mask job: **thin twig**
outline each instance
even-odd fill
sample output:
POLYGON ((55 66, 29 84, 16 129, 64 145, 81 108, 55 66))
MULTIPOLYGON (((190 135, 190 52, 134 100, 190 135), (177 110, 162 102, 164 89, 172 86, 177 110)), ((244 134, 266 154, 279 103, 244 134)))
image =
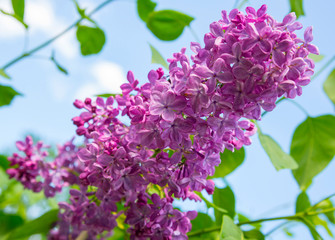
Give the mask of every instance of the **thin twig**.
MULTIPOLYGON (((256 224, 257 223, 270 221, 287 220, 300 221, 304 223, 308 226, 310 227, 310 223, 305 218, 305 217, 312 216, 335 211, 335 208, 330 208, 324 210, 312 212, 301 212, 297 213, 294 215, 277 217, 269 218, 264 218, 251 221, 240 222, 236 224, 237 226, 248 225, 256 224)), ((220 231, 221 227, 217 226, 218 227, 207 228, 192 232, 187 235, 190 237, 200 235, 206 233, 214 232, 216 231, 220 231)))
MULTIPOLYGON (((40 45, 30 50, 23 53, 19 56, 10 61, 1 68, 1 69, 5 70, 19 61, 27 57, 44 48, 49 45, 60 37, 64 35, 65 33, 69 32, 72 28, 76 27, 79 23, 85 19, 85 17, 82 17, 80 18, 68 27, 61 32, 50 39, 46 41, 40 45)), ((106 0, 106 1, 97 6, 97 7, 90 12, 87 16, 90 17, 95 13, 97 12, 110 3, 115 0, 106 0)))

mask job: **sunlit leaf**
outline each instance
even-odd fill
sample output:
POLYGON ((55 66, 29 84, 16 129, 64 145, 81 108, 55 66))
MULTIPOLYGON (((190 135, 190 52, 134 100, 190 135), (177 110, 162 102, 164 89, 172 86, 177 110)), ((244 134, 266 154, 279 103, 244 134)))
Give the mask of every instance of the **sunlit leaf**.
POLYGON ((295 178, 302 190, 306 190, 311 183, 314 176, 320 173, 330 162, 333 158, 335 153, 335 117, 331 115, 324 115, 315 118, 309 117, 302 123, 296 129, 292 140, 290 154, 295 159, 299 166, 297 169, 292 171, 295 178))
MULTIPOLYGON (((334 208, 334 206, 332 202, 328 199, 326 199, 322 201, 315 206, 315 209, 318 210, 323 210, 330 209, 334 208)), ((324 214, 331 223, 335 224, 335 214, 333 210, 332 212, 328 212, 324 214)))
POLYGON ((165 69, 169 69, 168 65, 166 61, 158 51, 156 48, 154 48, 150 43, 149 45, 151 50, 152 56, 151 63, 158 64, 162 65, 165 69))
POLYGON ((245 158, 245 152, 244 148, 242 148, 233 152, 232 152, 227 149, 225 149, 223 153, 220 153, 221 162, 220 165, 215 168, 215 172, 213 176, 209 176, 209 178, 222 178, 226 176, 232 172, 238 167, 242 164, 245 158))
POLYGON ((219 239, 222 240, 243 240, 244 238, 243 233, 240 228, 236 225, 235 226, 234 222, 229 216, 225 215, 224 215, 222 219, 221 231, 220 234, 219 239))
POLYGON ((15 14, 21 19, 24 20, 24 15, 25 1, 23 0, 11 0, 13 9, 15 14))
POLYGON ((145 22, 146 22, 150 13, 153 12, 157 4, 158 3, 153 2, 150 0, 137 0, 137 9, 139 17, 145 22))
POLYGON ((333 237, 333 234, 329 227, 328 228, 328 223, 324 220, 322 219, 318 216, 313 216, 311 220, 314 225, 318 225, 323 227, 327 232, 330 237, 333 237))
POLYGON ((313 54, 309 54, 308 57, 309 58, 313 60, 315 62, 319 62, 323 60, 324 59, 324 55, 318 54, 320 55, 313 54))
POLYGON ((297 17, 298 18, 303 15, 305 15, 303 8, 303 0, 290 0, 291 12, 295 12, 297 17))
POLYGON ((325 92, 334 105, 335 105, 335 70, 334 68, 327 78, 323 85, 323 88, 325 92))
MULTIPOLYGON (((205 213, 198 212, 198 214, 196 218, 191 221, 192 227, 191 231, 189 233, 191 234, 200 230, 216 226, 214 222, 208 214, 203 214, 205 213)), ((209 232, 211 233, 207 233, 199 234, 195 236, 190 236, 189 239, 194 240, 203 240, 201 239, 216 240, 217 238, 218 232, 209 232)))
POLYGON ((7 239, 18 239, 28 237, 34 234, 42 233, 46 233, 47 232, 53 227, 56 222, 58 218, 58 209, 54 209, 46 213, 40 217, 29 222, 28 222, 21 226, 17 228, 12 232, 10 234, 7 239))
POLYGON ((9 105, 15 97, 21 95, 20 93, 15 90, 11 87, 10 86, 0 85, 0 107, 2 106, 9 105))
POLYGON ((244 238, 247 240, 264 240, 265 238, 265 237, 261 231, 254 229, 247 231, 243 231, 244 238))
POLYGON ((87 55, 95 54, 99 53, 102 49, 105 43, 105 36, 104 31, 97 27, 91 27, 80 25, 77 29, 77 33, 76 33, 78 41, 80 42, 80 47, 82 55, 86 56, 87 55))
MULTIPOLYGON (((217 206, 226 210, 227 211, 227 215, 231 217, 232 218, 234 218, 235 214, 235 199, 234 194, 232 190, 228 185, 227 187, 222 189, 216 188, 215 189, 213 196, 213 203, 217 206)), ((214 212, 217 225, 221 226, 221 222, 223 214, 223 213, 215 209, 214 208, 214 212)))
POLYGON ((265 151, 269 157, 273 165, 276 169, 277 171, 283 169, 294 169, 298 168, 298 165, 294 159, 289 155, 283 151, 279 145, 273 138, 268 135, 263 134, 259 128, 258 130, 258 134, 260 142, 265 151))
POLYGON ((11 77, 6 73, 4 69, 0 69, 0 76, 1 76, 7 79, 11 79, 11 77))
POLYGON ((174 40, 179 37, 182 33, 185 27, 189 25, 194 19, 194 18, 182 13, 176 11, 170 10, 160 10, 162 11, 157 11, 150 13, 147 22, 147 26, 152 32, 155 36, 162 40, 169 41, 174 40))
POLYGON ((126 234, 124 231, 116 227, 116 228, 113 229, 113 233, 112 237, 109 237, 108 240, 122 240, 127 239, 126 234))

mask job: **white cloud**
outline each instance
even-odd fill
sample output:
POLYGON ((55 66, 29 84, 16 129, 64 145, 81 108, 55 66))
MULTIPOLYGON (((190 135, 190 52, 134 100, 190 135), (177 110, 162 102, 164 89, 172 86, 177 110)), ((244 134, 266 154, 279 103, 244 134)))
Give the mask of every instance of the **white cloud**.
POLYGON ((59 77, 61 78, 53 78, 48 80, 49 85, 50 89, 51 92, 56 101, 60 102, 64 100, 68 95, 70 90, 70 85, 68 81, 68 78, 64 77, 63 78, 59 77))
POLYGON ((30 26, 30 31, 34 31, 38 30, 43 32, 49 34, 54 34, 55 27, 57 30, 56 18, 53 10, 53 6, 51 5, 50 1, 35 0, 36 1, 27 1, 25 15, 25 19, 26 23, 30 26))
POLYGON ((75 31, 74 29, 72 30, 55 41, 53 46, 54 46, 57 54, 58 52, 61 54, 66 58, 69 59, 73 59, 79 56, 79 44, 76 39, 75 35, 75 31))
MULTIPOLYGON (((25 12, 25 21, 29 26, 29 33, 30 37, 43 39, 41 42, 50 38, 67 28, 70 23, 72 22, 66 23, 60 14, 55 13, 54 8, 51 1, 39 0, 26 1, 25 12)), ((75 29, 62 36, 53 43, 52 47, 64 57, 68 59, 72 59, 79 56, 79 49, 75 36, 75 29)), ((8 39, 20 37, 24 37, 25 30, 22 24, 12 17, 0 14, 0 38, 8 39)), ((1 1, 0 8, 8 12, 13 12, 12 7, 9 0, 7 1, 1 1)))
POLYGON ((93 65, 91 69, 91 73, 95 82, 93 83, 89 83, 85 84, 79 89, 75 95, 79 99, 84 99, 87 97, 93 97, 98 94, 107 93, 121 93, 120 86, 127 81, 126 80, 124 72, 121 66, 112 62, 103 61, 97 63, 93 65))
MULTIPOLYGON (((31 27, 31 31, 45 34, 49 37, 52 37, 67 28, 70 23, 66 23, 58 14, 57 17, 53 9, 54 9, 50 1, 35 0, 30 2, 27 6, 27 13, 26 20, 27 24, 31 27)), ((79 56, 78 45, 75 38, 75 33, 73 28, 73 30, 65 34, 58 39, 53 43, 54 49, 65 57, 65 58, 72 59, 79 56)))

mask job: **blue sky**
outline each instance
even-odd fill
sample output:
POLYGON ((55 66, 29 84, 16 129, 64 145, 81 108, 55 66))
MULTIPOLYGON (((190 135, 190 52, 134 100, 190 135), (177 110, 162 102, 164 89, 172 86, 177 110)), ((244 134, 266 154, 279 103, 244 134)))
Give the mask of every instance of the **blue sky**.
MULTIPOLYGON (((32 132, 51 144, 66 141, 74 135, 75 128, 70 119, 80 113, 72 104, 75 98, 82 98, 96 94, 110 92, 117 93, 120 85, 125 81, 126 71, 132 70, 141 83, 145 83, 147 72, 159 66, 151 64, 151 54, 148 42, 158 49, 165 58, 169 58, 173 52, 178 52, 184 46, 189 47, 190 41, 197 41, 188 28, 179 39, 171 42, 162 42, 151 34, 137 15, 135 1, 118 0, 105 7, 93 17, 106 34, 106 45, 99 55, 84 57, 80 56, 79 45, 76 40, 74 30, 69 32, 49 47, 37 53, 35 57, 24 60, 12 66, 7 72, 12 78, 10 83, 25 96, 16 99, 10 107, 0 108, 0 152, 4 153, 13 151, 15 141, 22 138, 27 133, 32 132), (43 59, 50 56, 54 49, 56 58, 69 72, 68 76, 60 73, 52 63, 43 59)), ((237 200, 237 210, 247 215, 252 219, 293 214, 295 200, 300 191, 289 170, 276 171, 260 146, 258 139, 254 136, 252 145, 247 148, 247 158, 242 166, 227 178, 235 193, 237 200), (261 215, 274 207, 287 204, 291 205, 269 215, 261 215)), ((14 57, 21 54, 27 44, 29 49, 40 44, 68 26, 79 17, 71 0, 26 0, 26 21, 31 27, 27 34, 20 24, 6 16, 0 14, 0 67, 14 57), (28 34, 29 42, 24 42, 28 34)), ((306 27, 313 24, 314 42, 326 58, 316 66, 316 71, 335 54, 335 32, 331 29, 333 12, 335 8, 335 0, 326 0, 317 2, 313 0, 304 0, 305 16, 298 20, 306 27)), ((200 39, 209 29, 209 24, 221 18, 221 9, 232 10, 235 0, 213 0, 207 1, 185 0, 160 0, 156 9, 175 9, 195 17, 191 25, 193 30, 200 39)), ((260 122, 263 132, 269 134, 288 152, 294 129, 307 117, 290 102, 283 102, 260 122)), ((311 117, 334 112, 334 108, 322 90, 322 85, 335 63, 309 85, 305 88, 302 96, 295 100, 308 111, 311 117)), ((316 201, 335 192, 335 164, 333 161, 314 181, 308 192, 312 201, 316 201)), ((289 1, 267 0, 262 1, 250 0, 248 4, 256 8, 265 3, 268 5, 268 12, 280 21, 289 11, 289 1)), ((291 230, 296 234, 294 239, 312 239, 304 227, 296 227, 291 230)), ((93 0, 78 1, 83 6, 91 9, 103 1, 93 0)), ((0 0, 0 9, 10 9, 10 0, 0 0)), ((273 240, 287 239, 279 232, 271 236, 273 240)), ((272 223, 265 226, 265 233, 278 223, 272 223)), ((323 237, 330 239, 325 232, 321 231, 323 237)), ((1 79, 1 84, 7 84, 7 80, 1 79)), ((301 37, 304 31, 299 31, 301 37)))

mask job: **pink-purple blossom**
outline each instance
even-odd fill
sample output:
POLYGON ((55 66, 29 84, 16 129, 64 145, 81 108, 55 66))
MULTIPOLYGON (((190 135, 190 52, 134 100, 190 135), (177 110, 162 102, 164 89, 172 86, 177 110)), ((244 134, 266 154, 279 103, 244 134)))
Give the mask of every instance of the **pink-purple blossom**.
POLYGON ((195 53, 190 58, 185 54, 186 47, 169 59, 169 69, 166 75, 162 69, 149 71, 147 83, 140 87, 132 72, 128 72, 127 78, 128 82, 121 86, 122 95, 109 97, 105 100, 99 96, 94 102, 89 97, 83 101, 77 100, 73 103, 76 107, 85 111, 72 119, 77 128, 77 135, 85 137, 84 146, 79 150, 69 142, 62 148, 54 163, 45 163, 46 152, 42 151, 43 144, 39 143, 34 147, 31 140, 27 137, 26 142, 18 142, 17 146, 26 156, 13 155, 9 160, 14 167, 8 170, 8 174, 23 183, 25 187, 38 191, 44 190, 47 196, 53 196, 65 183, 70 184, 76 183, 80 185, 80 190, 71 190, 71 203, 60 203, 60 216, 59 229, 50 235, 56 239, 66 236, 77 237, 83 230, 88 231, 89 237, 93 239, 105 230, 112 235, 117 216, 124 216, 131 239, 187 239, 187 234, 191 229, 190 221, 197 216, 195 211, 184 213, 172 207, 173 198, 200 200, 194 192, 205 190, 211 195, 214 190, 214 183, 207 177, 214 174, 215 168, 221 162, 220 153, 226 150, 233 151, 251 143, 251 137, 257 130, 252 120, 261 120, 261 112, 274 110, 278 97, 294 98, 302 94, 302 87, 308 84, 313 73, 314 63, 308 57, 309 53, 318 54, 318 48, 310 43, 313 39, 311 26, 305 30, 304 39, 298 38, 294 31, 301 29, 302 24, 295 22, 295 13, 288 14, 282 22, 278 22, 266 13, 267 5, 262 5, 257 11, 251 7, 247 7, 245 15, 236 8, 229 13, 222 11, 222 19, 209 25, 211 31, 204 36, 204 48, 198 43, 191 43, 191 50, 195 53), (130 123, 129 127, 118 119, 119 115, 129 117, 130 123), (79 176, 71 178, 69 169, 74 169, 79 176), (38 182, 35 177, 40 174, 44 177, 45 182, 38 182), (161 195, 151 192, 154 187, 159 188, 161 195), (122 211, 116 207, 118 203, 124 204, 122 211), (55 179, 56 172, 63 177, 55 179))

